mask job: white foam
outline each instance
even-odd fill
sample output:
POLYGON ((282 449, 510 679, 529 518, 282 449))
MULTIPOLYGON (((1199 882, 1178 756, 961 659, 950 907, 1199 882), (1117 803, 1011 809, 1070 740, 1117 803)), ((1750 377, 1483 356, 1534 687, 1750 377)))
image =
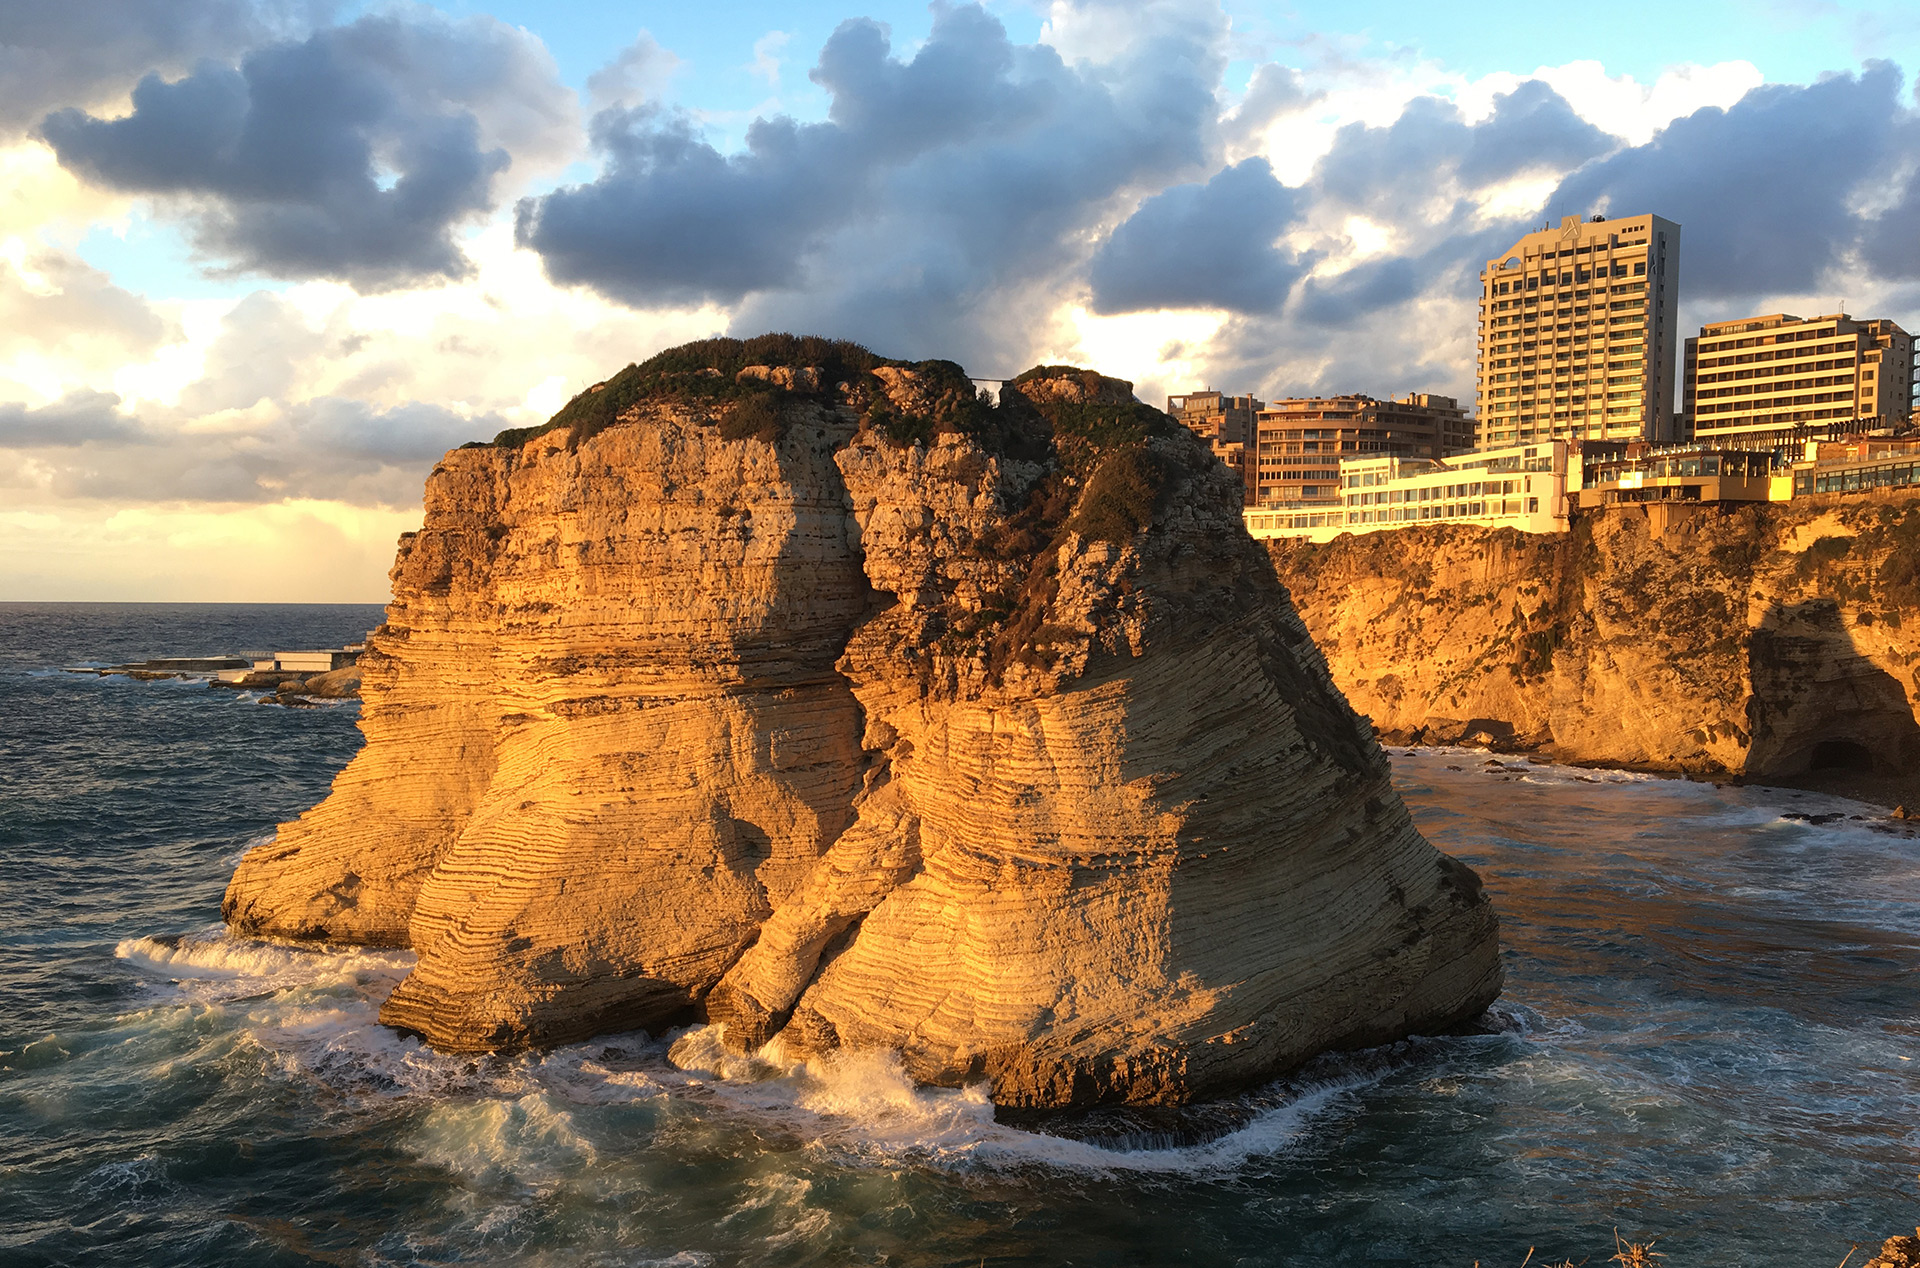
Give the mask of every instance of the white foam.
POLYGON ((1398 1065, 1378 1059, 1328 1063, 1328 1077, 1291 1087, 1284 1101, 1256 1112, 1244 1126, 1204 1144, 1158 1149, 1116 1148, 1066 1137, 1025 1131, 997 1122, 985 1083, 956 1090, 915 1085, 893 1052, 839 1052, 806 1061, 787 1061, 777 1040, 748 1058, 724 1053, 717 1026, 685 1031, 672 1046, 672 1059, 693 1084, 736 1111, 774 1120, 822 1150, 851 1161, 1020 1169, 1034 1166, 1097 1172, 1204 1173, 1236 1170, 1251 1159, 1287 1150, 1320 1117, 1336 1108, 1351 1093, 1382 1078, 1398 1065))
POLYGON ((545 1091, 535 1091, 519 1097, 441 1102, 430 1111, 409 1137, 409 1148, 422 1160, 462 1176, 474 1184, 492 1187, 509 1184, 539 1189, 553 1186, 596 1161, 596 1150, 580 1130, 571 1113, 557 1105, 545 1091))
POLYGON ((280 990, 299 985, 332 984, 369 985, 375 978, 390 986, 411 969, 416 959, 412 952, 370 950, 355 948, 301 948, 231 936, 221 927, 217 926, 175 939, 147 937, 124 940, 115 947, 115 957, 177 984, 202 983, 214 988, 199 995, 227 994, 218 988, 224 983, 245 992, 280 990))
MULTIPOLYGON (((593 1150, 566 1109, 662 1100, 683 1113, 735 1115, 793 1134, 809 1147, 851 1164, 1186 1174, 1233 1171, 1252 1159, 1288 1150, 1320 1118, 1351 1101, 1352 1093, 1407 1065, 1408 1054, 1386 1051, 1318 1064, 1315 1077, 1264 1092, 1239 1128, 1206 1143, 1168 1148, 1128 1148, 1027 1131, 998 1122, 985 1083, 957 1089, 918 1087, 892 1052, 842 1051, 806 1060, 791 1059, 777 1040, 752 1055, 728 1052, 718 1026, 694 1027, 665 1044, 640 1035, 611 1036, 538 1054, 480 1057, 435 1053, 416 1039, 378 1024, 378 1007, 415 962, 411 952, 295 947, 235 938, 216 928, 179 939, 131 938, 115 948, 120 960, 165 982, 178 1000, 218 1010, 231 1020, 225 1035, 256 1047, 285 1077, 316 1080, 346 1094, 435 1100, 417 1147, 422 1157, 465 1175, 528 1183, 592 1162, 593 1150)), ((1512 1016, 1506 1028, 1525 1032, 1538 1020, 1512 1016)))

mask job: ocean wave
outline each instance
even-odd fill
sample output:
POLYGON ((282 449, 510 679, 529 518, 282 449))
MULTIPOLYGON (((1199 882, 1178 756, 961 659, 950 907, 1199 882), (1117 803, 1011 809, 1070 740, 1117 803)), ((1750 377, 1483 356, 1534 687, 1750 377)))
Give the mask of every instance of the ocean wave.
POLYGON ((115 947, 115 957, 178 984, 201 983, 215 985, 227 983, 249 991, 274 990, 305 984, 363 982, 372 977, 397 980, 412 968, 416 958, 410 951, 323 947, 311 949, 231 936, 223 926, 213 926, 187 935, 155 935, 123 940, 115 947))
MULTIPOLYGON (((985 1083, 958 1089, 920 1087, 906 1073, 896 1052, 842 1051, 806 1060, 787 1059, 778 1039, 748 1057, 725 1051, 718 1025, 683 1031, 671 1045, 670 1060, 687 1080, 733 1111, 769 1120, 843 1161, 1017 1170, 1039 1167, 1094 1173, 1122 1172, 1197 1175, 1231 1172, 1260 1157, 1286 1152, 1323 1117, 1353 1102, 1354 1094, 1418 1063, 1449 1055, 1486 1038, 1409 1040, 1382 1048, 1319 1058, 1300 1074, 1246 1096, 1155 1114, 1173 1130, 1126 1131, 1128 1109, 1062 1115, 1062 1127, 1077 1121, 1084 1132, 1092 1116, 1110 1114, 1121 1128, 1076 1134, 1027 1130, 998 1121, 985 1083), (1212 1138, 1184 1144, 1196 1129, 1212 1138), (1212 1130, 1223 1120, 1233 1124, 1228 1130, 1212 1130)), ((1497 1040, 1531 1024, 1512 1013, 1496 1018, 1497 1040)))

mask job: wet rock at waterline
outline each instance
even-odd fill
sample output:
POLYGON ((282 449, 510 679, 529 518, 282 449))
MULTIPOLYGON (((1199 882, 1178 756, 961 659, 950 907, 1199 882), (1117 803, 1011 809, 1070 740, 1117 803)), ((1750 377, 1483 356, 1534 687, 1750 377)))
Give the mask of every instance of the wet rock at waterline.
POLYGON ((1338 692, 1265 555, 1240 528, 1238 482, 1192 437, 1117 381, 1058 366, 1031 371, 988 402, 952 363, 890 364, 850 345, 772 337, 676 348, 581 395, 549 427, 450 452, 428 481, 425 527, 402 540, 389 619, 362 657, 365 746, 322 803, 244 858, 226 895, 226 920, 244 934, 414 948, 420 958, 381 1013, 442 1049, 480 1051, 709 1018, 741 1050, 778 1036, 789 1053, 884 1047, 924 1084, 987 1082, 1003 1107, 1180 1102, 1268 1079, 1323 1051, 1449 1028, 1479 1015, 1500 990, 1495 920, 1475 874, 1423 841, 1389 783, 1386 756, 1338 692))

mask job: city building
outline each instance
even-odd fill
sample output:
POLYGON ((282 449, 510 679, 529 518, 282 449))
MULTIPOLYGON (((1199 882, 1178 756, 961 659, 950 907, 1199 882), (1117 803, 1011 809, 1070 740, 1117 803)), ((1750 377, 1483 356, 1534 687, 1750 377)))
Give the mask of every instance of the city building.
POLYGON ((1920 486, 1920 436, 1897 438, 1859 436, 1837 441, 1806 443, 1804 457, 1792 464, 1793 494, 1797 496, 1830 493, 1850 493, 1885 488, 1920 486))
POLYGON ((1754 448, 1783 447, 1854 432, 1896 428, 1907 423, 1913 411, 1914 349, 1913 338, 1892 320, 1855 320, 1843 312, 1807 319, 1781 313, 1710 324, 1686 341, 1683 405, 1696 442, 1754 448))
POLYGON ((1253 396, 1229 396, 1217 391, 1207 391, 1168 396, 1167 413, 1202 437, 1217 443, 1249 443, 1256 413, 1264 408, 1264 403, 1253 396))
POLYGON ((1298 398, 1276 401, 1255 413, 1256 454, 1251 470, 1254 506, 1337 504, 1341 496, 1341 460, 1386 455, 1439 459, 1474 446, 1474 421, 1463 413, 1455 399, 1426 393, 1411 393, 1384 401, 1358 394, 1325 398, 1298 398))
POLYGON ((1478 450, 1441 459, 1395 456, 1350 459, 1340 464, 1337 500, 1325 505, 1258 506, 1242 511, 1249 533, 1256 538, 1302 537, 1326 542, 1343 533, 1363 533, 1430 523, 1451 523, 1543 533, 1567 530, 1573 492, 1578 491, 1584 463, 1597 449, 1614 456, 1624 448, 1599 442, 1558 441, 1496 450, 1478 450))
POLYGON ((1771 452, 1721 448, 1700 444, 1659 447, 1635 444, 1619 455, 1593 455, 1585 462, 1577 496, 1579 509, 1666 502, 1708 503, 1788 500, 1792 491, 1792 479, 1771 452))
POLYGON ((1677 378, 1677 325, 1680 225, 1657 216, 1639 215, 1620 219, 1564 217, 1559 226, 1530 233, 1485 266, 1479 313, 1477 396, 1480 444, 1492 448, 1556 439, 1671 442, 1678 439, 1672 407, 1677 378))
POLYGON ((1252 396, 1230 396, 1213 390, 1168 396, 1167 413, 1209 442, 1216 456, 1241 475, 1247 505, 1254 501, 1254 483, 1248 458, 1252 445, 1255 418, 1265 403, 1252 396))

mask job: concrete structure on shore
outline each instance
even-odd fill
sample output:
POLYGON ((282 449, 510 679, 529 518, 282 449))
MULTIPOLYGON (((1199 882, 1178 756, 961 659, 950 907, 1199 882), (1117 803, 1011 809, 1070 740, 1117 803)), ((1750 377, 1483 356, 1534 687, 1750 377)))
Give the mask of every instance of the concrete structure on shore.
POLYGON ((1686 341, 1683 405, 1695 442, 1751 448, 1783 448, 1814 440, 1837 439, 1841 434, 1899 428, 1911 419, 1915 378, 1913 338, 1896 323, 1885 319, 1855 320, 1843 311, 1808 319, 1782 313, 1708 324, 1686 341))
POLYGON ((1530 233, 1485 265, 1479 315, 1477 394, 1480 444, 1491 448, 1556 439, 1667 442, 1677 440, 1672 404, 1675 389, 1680 225, 1644 214, 1618 219, 1564 217, 1559 225, 1530 233))
POLYGON ((335 649, 317 649, 242 653, 247 662, 246 667, 222 670, 218 676, 222 681, 239 681, 254 673, 290 673, 321 674, 355 665, 365 648, 364 642, 335 649))
POLYGON ((1344 533, 1365 533, 1420 524, 1449 523, 1541 533, 1565 531, 1583 470, 1583 459, 1599 451, 1618 455, 1623 446, 1553 440, 1544 444, 1475 451, 1442 459, 1391 456, 1351 460, 1340 464, 1338 501, 1322 506, 1265 506, 1246 509, 1243 516, 1250 534, 1258 539, 1290 537, 1326 542, 1344 533))
POLYGON ((1255 420, 1256 455, 1252 469, 1252 504, 1262 507, 1339 507, 1343 460, 1390 455, 1440 460, 1474 446, 1473 420, 1465 415, 1454 398, 1424 393, 1411 393, 1383 401, 1361 394, 1321 398, 1281 399, 1258 411, 1255 420))

